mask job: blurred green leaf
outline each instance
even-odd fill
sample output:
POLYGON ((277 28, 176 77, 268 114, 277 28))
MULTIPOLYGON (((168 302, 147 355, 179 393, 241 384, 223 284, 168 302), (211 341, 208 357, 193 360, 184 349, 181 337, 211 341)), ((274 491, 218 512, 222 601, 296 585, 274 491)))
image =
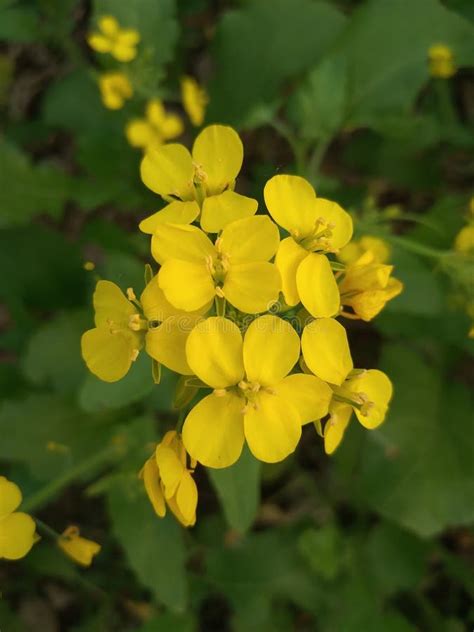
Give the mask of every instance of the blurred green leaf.
POLYGON ((339 530, 333 525, 326 525, 318 529, 312 528, 303 531, 298 540, 298 546, 301 553, 314 571, 324 579, 329 581, 334 579, 341 569, 343 561, 343 542, 339 530))
POLYGON ((196 628, 196 623, 191 615, 179 615, 171 613, 163 613, 153 618, 137 630, 137 632, 195 632, 196 628))
POLYGON ((32 7, 15 5, 11 0, 1 0, 0 5, 0 40, 12 42, 34 42, 38 37, 39 31, 38 16, 32 7))

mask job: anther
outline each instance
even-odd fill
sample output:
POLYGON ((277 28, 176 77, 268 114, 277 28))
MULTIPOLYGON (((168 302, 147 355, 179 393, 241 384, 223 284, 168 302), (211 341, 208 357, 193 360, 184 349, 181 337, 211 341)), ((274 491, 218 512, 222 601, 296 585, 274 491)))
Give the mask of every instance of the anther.
POLYGON ((225 298, 225 295, 222 288, 220 286, 216 286, 215 289, 215 293, 218 297, 223 298, 225 298))
POLYGON ((131 354, 131 358, 132 362, 135 362, 138 357, 139 353, 139 350, 137 349, 133 349, 131 354))
POLYGON ((136 301, 137 299, 135 294, 133 288, 129 287, 131 288, 127 288, 126 293, 127 293, 127 297, 129 301, 136 301))
POLYGON ((226 395, 227 391, 225 388, 223 389, 214 389, 214 391, 213 392, 216 397, 222 397, 226 395))

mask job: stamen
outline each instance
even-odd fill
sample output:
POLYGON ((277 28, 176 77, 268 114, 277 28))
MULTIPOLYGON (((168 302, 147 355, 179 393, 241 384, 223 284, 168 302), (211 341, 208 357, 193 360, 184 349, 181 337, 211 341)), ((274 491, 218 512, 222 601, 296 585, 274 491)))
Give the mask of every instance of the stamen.
POLYGON ((225 388, 223 389, 214 389, 213 394, 218 397, 222 397, 226 395, 227 391, 225 388))
POLYGON ((131 354, 131 358, 132 362, 135 362, 137 359, 139 354, 139 350, 137 349, 133 349, 131 354))
POLYGON ((137 299, 137 298, 134 292, 133 288, 129 287, 126 291, 127 297, 129 301, 136 301, 137 299))
POLYGON ((216 286, 215 288, 215 292, 217 296, 221 298, 225 298, 225 295, 222 288, 220 286, 216 286))

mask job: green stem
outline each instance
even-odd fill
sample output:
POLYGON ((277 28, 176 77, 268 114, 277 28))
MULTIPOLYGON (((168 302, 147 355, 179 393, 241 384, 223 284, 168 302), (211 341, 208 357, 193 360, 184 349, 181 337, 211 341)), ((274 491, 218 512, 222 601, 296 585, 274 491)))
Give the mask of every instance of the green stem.
POLYGON ((61 537, 60 534, 46 524, 37 518, 35 516, 34 519, 38 528, 38 530, 42 532, 49 537, 54 541, 61 537))
POLYGON ((443 251, 435 249, 411 240, 404 237, 396 236, 391 236, 386 238, 391 242, 402 247, 404 249, 429 258, 436 259, 440 259, 444 257, 446 253, 443 251))
POLYGON ((299 140, 290 128, 284 123, 278 119, 274 119, 268 123, 272 127, 287 141, 291 148, 294 155, 296 165, 296 169, 299 174, 304 174, 306 171, 305 159, 306 151, 306 145, 303 141, 299 140))
POLYGON ((319 142, 313 151, 310 158, 307 169, 307 175, 313 180, 317 183, 317 180, 320 174, 320 167, 332 139, 323 137, 319 142))

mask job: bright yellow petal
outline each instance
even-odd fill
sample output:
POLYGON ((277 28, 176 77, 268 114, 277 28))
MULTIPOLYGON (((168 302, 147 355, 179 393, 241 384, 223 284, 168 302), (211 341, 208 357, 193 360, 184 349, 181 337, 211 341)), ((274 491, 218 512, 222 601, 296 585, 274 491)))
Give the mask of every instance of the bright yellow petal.
POLYGON ((147 147, 156 140, 156 133, 152 126, 148 122, 143 119, 131 119, 126 126, 125 130, 126 138, 131 146, 143 148, 147 147))
POLYGON ((197 82, 194 78, 185 75, 181 80, 181 93, 183 106, 190 119, 192 124, 197 127, 201 126, 204 120, 206 106, 208 102, 208 97, 206 92, 197 82))
POLYGON ((168 499, 174 495, 177 489, 185 470, 176 452, 172 448, 159 444, 156 449, 155 457, 164 490, 165 499, 168 499))
POLYGON ((254 314, 267 311, 278 298, 281 287, 281 280, 279 272, 275 265, 267 262, 256 262, 254 263, 242 263, 231 266, 224 281, 223 292, 227 300, 241 311, 254 314))
POLYGON ((141 39, 138 31, 134 29, 121 29, 117 39, 120 44, 130 46, 132 47, 137 45, 141 39))
POLYGON ((338 385, 342 384, 353 367, 346 331, 344 327, 334 319, 322 318, 314 321, 307 325, 303 332, 301 342, 304 359, 309 369, 318 377, 328 383, 338 385))
POLYGON ((330 417, 326 423, 324 429, 324 442, 325 452, 328 454, 332 454, 340 444, 350 420, 352 413, 352 407, 343 403, 335 402, 331 404, 330 417))
POLYGON ((229 256, 231 264, 258 261, 267 261, 275 255, 279 244, 279 234, 278 227, 266 215, 259 215, 234 221, 226 226, 221 235, 219 241, 219 247, 225 254, 229 256))
POLYGON ((220 317, 212 317, 198 323, 189 335, 186 346, 186 352, 188 363, 193 371, 203 382, 216 389, 222 389, 238 384, 243 378, 244 374, 242 348, 242 336, 238 327, 230 320, 220 317))
POLYGON ((192 526, 196 520, 196 511, 198 499, 198 492, 196 484, 190 473, 187 470, 183 475, 176 494, 176 503, 187 525, 192 526))
POLYGON ((313 317, 320 318, 333 316, 338 313, 340 305, 340 298, 338 286, 331 268, 329 261, 325 255, 311 253, 302 261, 298 267, 296 277, 296 282, 297 288, 301 301, 304 306, 313 317))
POLYGON ((4 477, 0 475, 0 520, 4 517, 15 511, 21 503, 22 499, 22 495, 19 487, 14 483, 8 480, 4 477))
POLYGON ((330 244, 332 249, 337 250, 345 246, 351 239, 353 232, 353 224, 351 216, 335 202, 321 198, 316 198, 316 203, 315 208, 317 217, 323 218, 328 223, 333 226, 331 229, 332 235, 329 239, 330 244))
POLYGON ((219 468, 228 467, 237 461, 241 453, 244 442, 243 417, 242 411, 244 403, 242 399, 231 393, 217 395, 213 393, 202 400, 191 410, 186 419, 183 428, 183 439, 186 450, 192 458, 208 467, 219 468))
POLYGON ((243 145, 237 133, 230 127, 219 125, 212 125, 207 127, 199 134, 194 143, 192 153, 193 160, 207 176, 205 184, 209 195, 220 193, 234 181, 240 171, 243 160, 243 145))
POLYGON ((74 526, 71 526, 66 529, 62 535, 57 541, 59 548, 74 561, 82 566, 87 567, 91 565, 94 556, 100 552, 101 546, 97 543, 88 539, 80 537, 78 528, 74 526))
POLYGON ((153 235, 158 225, 166 223, 179 224, 190 224, 197 218, 200 212, 198 204, 194 201, 183 202, 181 201, 176 201, 169 204, 159 211, 141 221, 138 228, 144 233, 153 235))
POLYGON ((116 328, 128 327, 130 316, 136 314, 138 310, 125 296, 121 290, 115 283, 105 280, 101 280, 97 283, 93 297, 93 301, 95 313, 95 323, 97 327, 104 326, 109 326, 112 321, 116 328))
POLYGON ((296 283, 296 273, 301 262, 308 256, 308 252, 294 241, 293 237, 288 237, 281 241, 275 257, 275 263, 280 273, 282 282, 282 290, 286 303, 291 306, 295 305, 300 302, 299 296, 296 283))
POLYGON ((108 15, 102 15, 98 20, 98 26, 101 32, 105 35, 109 37, 114 37, 118 34, 119 30, 119 24, 115 17, 108 15))
POLYGON ((28 515, 21 512, 16 512, 4 517, 0 522, 0 559, 16 560, 25 556, 31 549, 35 541, 35 530, 36 526, 34 520, 28 515))
POLYGON ((311 233, 318 217, 315 208, 316 199, 314 190, 310 183, 302 177, 290 175, 278 175, 271 178, 265 185, 264 192, 265 203, 270 214, 277 223, 291 233, 303 237, 311 233))
POLYGON ((393 392, 392 384, 386 374, 378 370, 369 370, 358 377, 347 381, 345 387, 352 392, 361 393, 367 397, 368 401, 373 404, 369 409, 368 413, 364 414, 357 409, 353 409, 360 423, 365 427, 369 429, 374 429, 384 421, 393 392))
POLYGON ((102 53, 107 53, 111 51, 113 45, 111 40, 107 37, 104 36, 97 33, 92 33, 87 37, 87 41, 90 47, 97 52, 102 53))
POLYGON ((130 333, 120 331, 114 334, 108 329, 104 327, 90 329, 84 333, 81 339, 82 356, 88 368, 91 372, 102 380, 108 382, 114 382, 123 378, 129 370, 133 360, 136 355, 135 350, 139 350, 131 330, 130 333))
POLYGON ((173 196, 182 200, 193 200, 193 179, 194 171, 193 162, 190 153, 182 144, 167 144, 148 152, 143 159, 141 165, 141 177, 144 184, 153 191, 162 196, 173 196))
POLYGON ((174 114, 167 114, 167 115, 160 129, 161 134, 165 140, 170 140, 175 138, 179 136, 183 133, 184 129, 183 123, 181 119, 178 115, 174 114))
POLYGON ((140 297, 140 302, 142 306, 145 318, 149 321, 155 321, 162 322, 170 317, 183 314, 182 310, 179 310, 172 306, 166 298, 163 291, 159 286, 158 279, 158 275, 155 275, 147 285, 142 293, 140 297))
POLYGON ((128 62, 132 60, 136 57, 137 53, 135 46, 132 46, 127 43, 123 43, 119 41, 113 45, 111 52, 112 56, 117 60, 121 62, 128 62))
POLYGON ((301 423, 304 424, 322 418, 328 413, 329 405, 333 393, 331 388, 327 384, 317 377, 313 375, 301 374, 294 374, 286 377, 274 388, 277 394, 291 403, 297 409, 300 416, 301 423))
POLYGON ((170 259, 177 259, 190 262, 199 263, 204 262, 207 257, 215 257, 216 253, 215 247, 205 233, 197 227, 185 224, 160 224, 156 226, 152 239, 152 244, 151 248, 153 256, 158 263, 162 264, 170 259))
POLYGON ((201 226, 206 232, 215 233, 220 231, 233 221, 253 216, 258 208, 258 202, 251 198, 236 193, 233 191, 227 190, 220 194, 205 198, 203 205, 201 219, 201 226))
POLYGON ((156 513, 160 517, 164 517, 166 513, 165 499, 161 488, 160 481, 159 472, 155 457, 153 457, 147 460, 141 474, 148 497, 156 513))
POLYGON ((251 451, 256 458, 262 461, 272 463, 283 460, 296 449, 301 435, 301 426, 300 417, 295 407, 290 404, 286 399, 266 392, 262 392, 257 394, 256 407, 249 405, 244 416, 245 437, 251 451))
POLYGON ((290 324, 277 316, 265 315, 254 320, 250 325, 245 335, 243 349, 244 364, 247 377, 251 382, 256 382, 265 386, 272 386, 278 384, 291 370, 298 360, 300 352, 300 343, 299 336, 290 324))
POLYGON ((194 373, 189 366, 186 357, 186 343, 190 332, 196 324, 196 316, 190 314, 171 317, 164 321, 160 326, 150 329, 146 335, 146 352, 153 358, 168 368, 177 373, 185 375, 190 375, 194 373))
POLYGON ((159 284, 164 293, 166 298, 175 308, 189 312, 197 311, 205 308, 215 297, 215 287, 210 273, 205 263, 197 263, 175 259, 170 259, 163 264, 159 272, 158 279, 159 284))

